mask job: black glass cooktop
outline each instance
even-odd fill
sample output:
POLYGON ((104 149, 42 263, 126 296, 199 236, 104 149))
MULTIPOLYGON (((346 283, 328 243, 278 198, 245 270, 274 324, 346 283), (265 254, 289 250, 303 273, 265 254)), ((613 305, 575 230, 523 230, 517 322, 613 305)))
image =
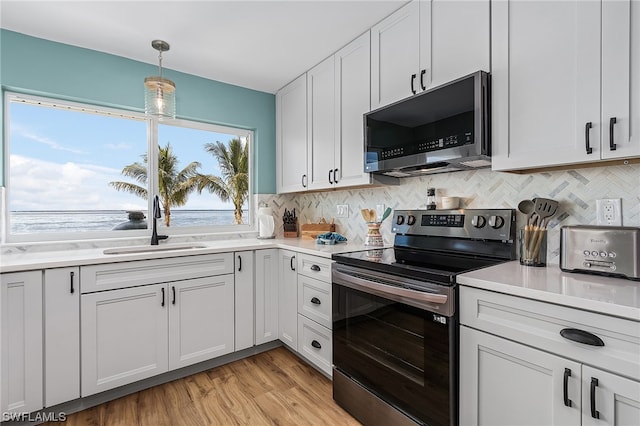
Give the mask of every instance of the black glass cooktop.
POLYGON ((456 275, 462 273, 504 262, 505 260, 465 254, 444 253, 433 251, 414 250, 402 248, 389 247, 338 254, 333 254, 332 259, 338 263, 349 265, 415 279, 421 279, 441 283, 445 285, 454 285, 456 281, 456 275))

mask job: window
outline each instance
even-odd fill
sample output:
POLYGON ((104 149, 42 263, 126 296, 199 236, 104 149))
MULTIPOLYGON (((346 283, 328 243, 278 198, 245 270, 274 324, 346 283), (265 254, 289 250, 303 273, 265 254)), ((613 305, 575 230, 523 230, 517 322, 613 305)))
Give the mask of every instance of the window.
POLYGON ((27 241, 150 235, 149 217, 150 195, 159 195, 163 218, 158 221, 159 231, 169 235, 251 229, 251 179, 250 156, 252 131, 183 120, 156 122, 140 114, 22 95, 7 93, 5 105, 5 180, 7 199, 5 210, 7 241, 27 241))

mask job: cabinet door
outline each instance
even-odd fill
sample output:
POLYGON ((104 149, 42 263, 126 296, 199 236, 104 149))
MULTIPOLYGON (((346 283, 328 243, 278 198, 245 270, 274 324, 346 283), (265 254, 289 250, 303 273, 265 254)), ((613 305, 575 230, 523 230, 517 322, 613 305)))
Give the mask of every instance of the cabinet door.
POLYGON ((579 425, 581 416, 580 379, 580 364, 516 343, 462 326, 460 330, 460 425, 507 425, 511 426, 524 425, 579 425), (565 369, 569 369, 571 375, 567 377, 567 397, 571 402, 571 408, 564 404, 564 383, 565 369))
POLYGON ((254 288, 254 251, 235 252, 235 285, 234 289, 235 295, 235 350, 237 351, 251 347, 255 344, 255 310, 254 305, 255 301, 254 288))
POLYGON ((427 38, 429 21, 426 17, 421 23, 421 9, 428 17, 428 1, 421 7, 420 0, 414 0, 380 22, 371 29, 371 108, 375 109, 412 95, 412 88, 414 92, 420 91, 421 70, 425 69, 425 73, 422 77, 425 82, 430 80, 430 69, 426 64, 430 56, 428 51, 429 43, 425 41, 421 45, 421 36, 427 38), (421 56, 421 48, 426 50, 421 56))
POLYGON ((640 155, 640 16, 640 4, 634 0, 602 1, 602 159, 620 158, 640 155))
POLYGON ((4 274, 0 275, 0 305, 1 309, 0 326, 1 362, 0 379, 0 409, 1 413, 10 412, 31 412, 43 408, 42 327, 42 270, 25 272, 4 274))
POLYGON ((170 300, 164 284, 143 286, 81 295, 81 357, 82 361, 81 376, 83 397, 114 388, 163 373, 168 370, 168 319, 167 310, 170 300))
POLYGON ((583 410, 582 421, 582 426, 640 425, 640 382, 634 381, 587 366, 583 366, 582 372, 583 376, 582 401, 583 410))
POLYGON ((593 161, 600 159, 600 6, 600 2, 575 0, 561 2, 504 0, 492 3, 492 104, 493 170, 504 170, 593 161), (588 134, 592 154, 587 154, 586 143, 588 134), (587 130, 587 123, 592 123, 592 128, 587 130))
POLYGON ((44 331, 45 379, 44 406, 49 407, 80 397, 80 289, 79 281, 80 275, 78 266, 70 268, 50 269, 44 271, 44 331))
POLYGON ((331 187, 334 181, 335 125, 335 75, 334 56, 331 56, 307 72, 307 100, 308 104, 307 113, 308 150, 309 154, 307 159, 308 189, 323 189, 331 187))
POLYGON ((168 293, 167 302, 169 306, 169 369, 173 370, 230 353, 234 351, 234 278, 232 274, 223 275, 187 280, 168 283, 168 293))
POLYGON ((431 27, 432 59, 431 86, 436 86, 480 70, 490 72, 490 0, 431 0, 431 27))
POLYGON ((297 296, 298 287, 297 282, 297 256, 295 252, 284 250, 279 250, 279 272, 280 276, 279 283, 279 330, 278 335, 280 340, 295 351, 298 351, 297 342, 297 335, 298 331, 297 324, 297 306, 298 301, 297 296))
POLYGON ((276 162, 277 174, 277 193, 295 192, 305 190, 307 183, 307 101, 306 73, 280 90, 276 95, 276 118, 277 158, 276 162))
POLYGON ((370 69, 371 65, 370 40, 370 31, 355 40, 335 54, 336 97, 336 134, 335 138, 336 144, 334 181, 338 187, 368 184, 370 183, 370 175, 364 172, 364 133, 363 114, 370 111, 370 69))
POLYGON ((279 306, 278 301, 278 249, 266 249, 255 251, 255 290, 256 300, 255 335, 256 345, 262 344, 268 342, 278 339, 278 310, 279 306))

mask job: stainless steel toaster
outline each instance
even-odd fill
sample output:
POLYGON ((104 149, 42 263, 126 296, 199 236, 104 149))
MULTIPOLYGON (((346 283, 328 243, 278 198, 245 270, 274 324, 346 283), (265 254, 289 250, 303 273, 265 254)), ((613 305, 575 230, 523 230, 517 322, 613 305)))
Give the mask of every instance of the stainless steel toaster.
POLYGON ((562 271, 573 272, 592 273, 626 278, 634 280, 640 280, 640 227, 622 227, 577 225, 575 226, 563 226, 560 231, 560 267, 562 271))

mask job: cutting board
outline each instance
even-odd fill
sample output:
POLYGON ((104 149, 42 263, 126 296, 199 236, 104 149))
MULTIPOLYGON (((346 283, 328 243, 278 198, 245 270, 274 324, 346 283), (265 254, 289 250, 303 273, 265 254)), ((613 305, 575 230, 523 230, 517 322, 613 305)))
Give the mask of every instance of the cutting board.
POLYGON ((327 224, 301 224, 301 238, 309 240, 311 239, 315 240, 319 234, 324 234, 330 232, 335 232, 336 228, 335 224, 331 224, 325 223, 327 224))

